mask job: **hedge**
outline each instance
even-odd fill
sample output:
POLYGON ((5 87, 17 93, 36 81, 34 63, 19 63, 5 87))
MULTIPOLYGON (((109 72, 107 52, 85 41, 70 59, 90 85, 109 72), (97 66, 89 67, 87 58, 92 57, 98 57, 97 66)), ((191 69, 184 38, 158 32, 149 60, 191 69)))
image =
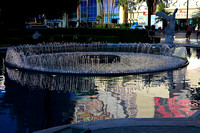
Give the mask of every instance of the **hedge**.
MULTIPOLYGON (((134 29, 136 30, 130 29, 114 29, 106 28, 108 29, 88 28, 63 28, 59 29, 41 29, 37 30, 41 35, 41 37, 36 41, 38 42, 49 42, 53 41, 58 42, 83 42, 87 43, 92 42, 105 42, 116 43, 120 42, 125 43, 136 43, 140 42, 143 43, 147 43, 151 42, 150 38, 148 36, 148 31, 146 30, 140 30, 134 29)), ((0 44, 8 44, 10 43, 15 44, 32 43, 36 42, 32 38, 32 36, 35 32, 35 30, 30 30, 25 29, 20 31, 16 30, 12 30, 10 33, 8 30, 8 33, 4 34, 4 36, 0 38, 0 44)))

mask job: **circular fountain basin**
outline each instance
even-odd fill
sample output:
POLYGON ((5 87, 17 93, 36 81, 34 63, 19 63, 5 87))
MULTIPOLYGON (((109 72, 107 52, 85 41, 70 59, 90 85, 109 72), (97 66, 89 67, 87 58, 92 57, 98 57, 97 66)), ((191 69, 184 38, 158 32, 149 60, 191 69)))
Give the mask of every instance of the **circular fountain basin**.
POLYGON ((171 47, 167 45, 149 44, 93 44, 89 45, 83 44, 64 44, 62 45, 22 46, 8 49, 6 57, 6 64, 9 66, 15 67, 23 69, 36 71, 56 73, 79 74, 95 74, 99 75, 112 74, 128 74, 145 73, 162 71, 174 69, 185 66, 188 63, 187 58, 186 49, 182 47, 177 46, 175 47, 171 47))

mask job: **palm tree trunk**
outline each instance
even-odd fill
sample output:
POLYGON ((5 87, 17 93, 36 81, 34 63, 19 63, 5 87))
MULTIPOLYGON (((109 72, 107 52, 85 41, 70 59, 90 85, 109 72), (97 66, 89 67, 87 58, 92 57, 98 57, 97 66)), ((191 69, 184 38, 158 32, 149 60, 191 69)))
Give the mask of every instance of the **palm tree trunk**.
MULTIPOLYGON (((125 12, 125 23, 128 24, 128 6, 127 7, 126 5, 125 12)), ((127 5, 128 5, 128 1, 127 0, 127 5)))
POLYGON ((107 0, 107 15, 108 23, 110 23, 110 0, 107 0))
POLYGON ((113 9, 112 11, 113 7, 113 0, 111 0, 111 5, 110 12, 111 24, 112 22, 112 18, 113 14, 112 16, 113 11, 112 13, 113 9))
POLYGON ((151 17, 153 6, 153 0, 146 0, 148 8, 148 29, 152 28, 151 27, 151 17))
POLYGON ((148 6, 148 29, 150 29, 151 25, 151 8, 152 7, 148 6))
POLYGON ((125 11, 125 7, 123 5, 123 24, 125 24, 125 13, 126 15, 125 11))
POLYGON ((66 23, 65 27, 68 28, 68 15, 66 11, 65 14, 65 23, 66 23))
POLYGON ((78 27, 80 27, 80 3, 78 6, 78 27))
POLYGON ((87 0, 87 27, 88 25, 88 21, 89 19, 88 20, 89 14, 88 15, 89 6, 89 0, 87 0))
POLYGON ((106 21, 105 8, 105 4, 104 0, 103 0, 104 12, 104 21, 106 21))
POLYGON ((115 8, 115 4, 116 0, 114 0, 113 5, 113 11, 112 9, 113 13, 113 18, 114 20, 114 15, 115 11, 114 13, 115 8))
POLYGON ((100 11, 101 9, 100 13, 101 11, 101 24, 103 24, 103 1, 101 0, 100 5, 101 5, 100 9, 101 7, 100 11))

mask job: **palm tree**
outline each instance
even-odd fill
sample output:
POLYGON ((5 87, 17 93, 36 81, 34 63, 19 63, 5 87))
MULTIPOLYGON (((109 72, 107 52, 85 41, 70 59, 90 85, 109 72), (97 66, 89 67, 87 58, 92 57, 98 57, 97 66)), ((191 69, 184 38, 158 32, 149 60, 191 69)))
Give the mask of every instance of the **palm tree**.
POLYGON ((193 24, 196 24, 199 30, 200 26, 200 10, 198 11, 194 14, 192 18, 193 22, 193 24))
POLYGON ((121 6, 123 9, 123 14, 124 12, 123 17, 123 21, 124 25, 126 23, 128 23, 128 0, 118 0, 119 4, 118 2, 119 6, 121 6))
POLYGON ((103 4, 104 14, 104 22, 106 20, 105 9, 105 0, 102 0, 103 4))
POLYGON ((114 13, 116 0, 114 0, 112 6, 112 10, 113 20, 114 18, 114 13))
POLYGON ((114 18, 114 11, 116 0, 97 0, 97 3, 98 1, 100 6, 101 10, 100 8, 101 14, 102 21, 101 19, 102 22, 100 23, 103 23, 103 17, 105 22, 106 18, 106 16, 107 16, 107 22, 110 23, 111 18, 114 18), (106 9, 106 3, 107 5, 107 15, 106 15, 106 11, 105 7, 106 9))
POLYGON ((89 5, 89 0, 87 0, 87 8, 86 6, 87 10, 86 8, 87 12, 86 10, 87 14, 86 12, 87 16, 87 27, 88 25, 88 19, 89 13, 88 15, 89 5))
MULTIPOLYGON (((103 23, 103 0, 95 0, 98 2, 100 10, 101 22, 102 25, 103 23)), ((98 18, 100 18, 99 16, 98 18)))
POLYGON ((165 0, 137 0, 138 4, 140 2, 146 2, 148 7, 148 29, 150 29, 151 25, 151 15, 155 13, 156 7, 158 3, 163 1, 165 0))
POLYGON ((152 28, 151 27, 151 16, 153 13, 153 6, 154 0, 146 0, 148 8, 148 29, 152 28))
POLYGON ((78 12, 78 25, 80 28, 80 0, 78 2, 78 8, 77 6, 78 12))
POLYGON ((110 23, 110 0, 107 0, 107 15, 108 23, 110 23))
MULTIPOLYGON (((166 7, 164 3, 162 2, 161 1, 158 5, 157 11, 159 12, 163 12, 168 15, 172 13, 167 11, 166 12, 165 7, 166 7)), ((167 21, 161 17, 161 19, 159 16, 158 20, 161 20, 163 23, 163 28, 164 30, 167 25, 167 21)))

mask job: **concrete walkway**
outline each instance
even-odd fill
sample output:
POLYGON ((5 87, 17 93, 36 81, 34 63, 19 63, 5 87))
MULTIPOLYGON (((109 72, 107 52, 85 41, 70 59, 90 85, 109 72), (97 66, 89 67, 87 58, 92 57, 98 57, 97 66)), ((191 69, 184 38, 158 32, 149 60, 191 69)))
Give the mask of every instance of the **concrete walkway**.
MULTIPOLYGON (((174 43, 180 45, 188 47, 191 47, 200 48, 200 34, 197 40, 197 38, 196 34, 198 33, 194 32, 191 34, 191 38, 192 39, 188 40, 185 38, 186 34, 185 32, 181 31, 180 32, 176 32, 174 40, 174 43)), ((156 32, 156 36, 157 35, 161 37, 161 43, 164 43, 165 41, 165 34, 162 32, 156 32)), ((13 46, 8 46, 10 47, 0 47, 0 52, 6 52, 7 48, 11 47, 13 46)))
POLYGON ((110 133, 161 133, 199 133, 200 129, 200 110, 199 110, 191 116, 187 118, 131 118, 113 119, 94 121, 78 123, 60 126, 47 129, 35 132, 33 133, 74 133, 72 132, 81 133, 105 133, 103 132, 110 133))
MULTIPOLYGON (((200 35, 198 38, 197 40, 196 32, 194 32, 191 34, 191 38, 192 39, 188 40, 185 38, 186 34, 185 32, 176 32, 174 39, 174 43, 180 45, 188 47, 193 47, 200 48, 200 35)), ((164 43, 165 41, 165 34, 161 33, 157 33, 160 34, 161 39, 161 43, 164 43)))
POLYGON ((139 118, 133 119, 134 118, 130 119, 118 119, 100 120, 98 121, 78 123, 70 125, 66 125, 52 128, 35 132, 36 133, 55 133, 53 132, 60 133, 74 133, 72 132, 81 133, 131 133, 198 133, 200 130, 200 119, 198 118, 147 118, 137 119, 139 118))

